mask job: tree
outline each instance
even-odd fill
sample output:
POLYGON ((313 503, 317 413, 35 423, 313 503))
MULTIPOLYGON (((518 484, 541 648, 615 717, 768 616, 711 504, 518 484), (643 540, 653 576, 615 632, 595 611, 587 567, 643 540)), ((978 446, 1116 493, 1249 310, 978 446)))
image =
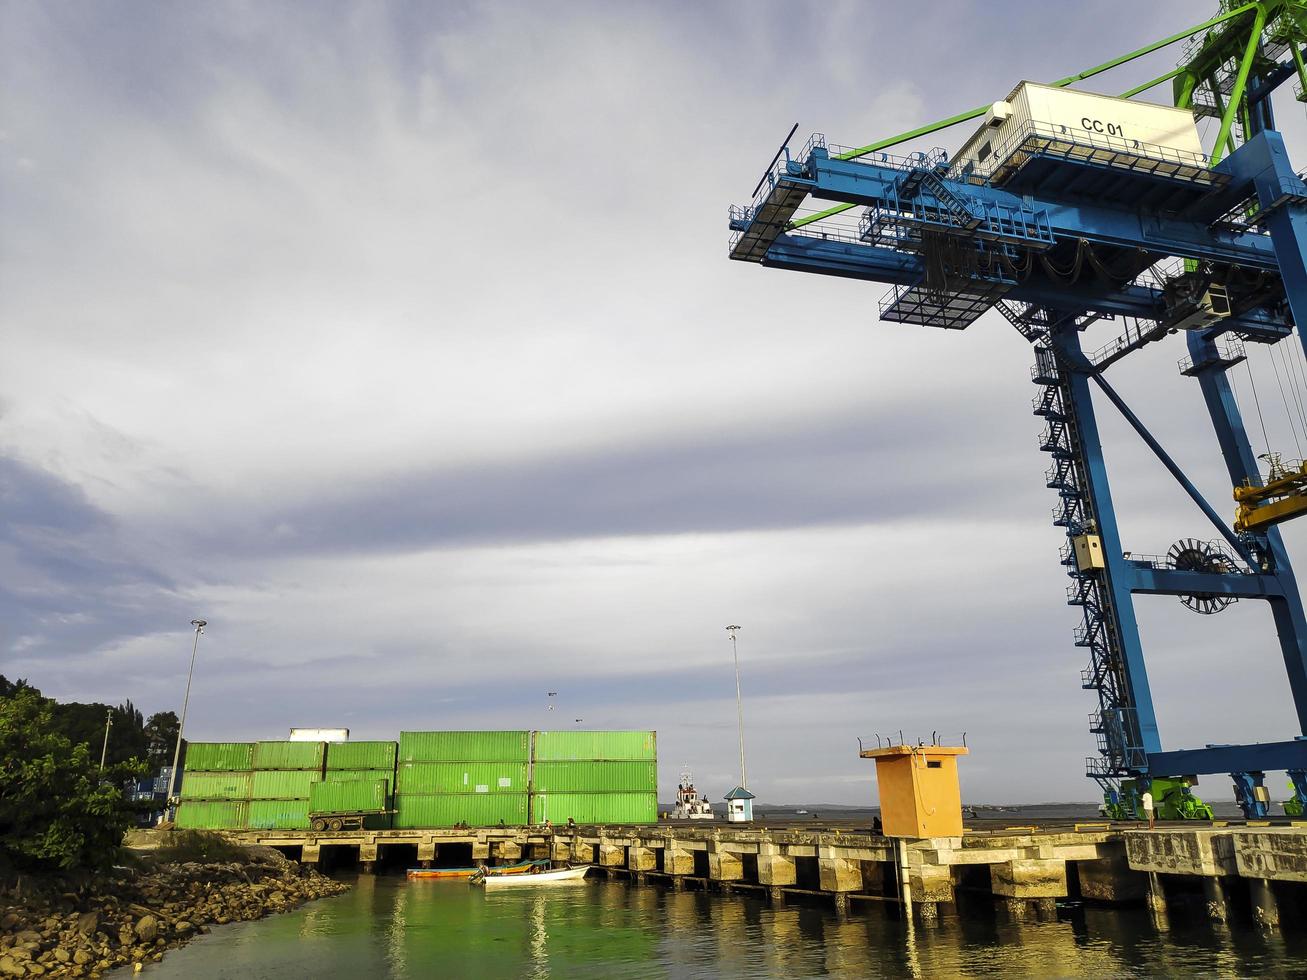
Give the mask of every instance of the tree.
POLYGON ((146 746, 144 757, 148 763, 152 772, 157 772, 160 767, 171 766, 180 724, 176 713, 171 710, 154 714, 147 720, 143 728, 146 746))
POLYGON ((132 822, 133 809, 119 788, 124 781, 140 774, 141 766, 115 765, 100 773, 98 753, 93 757, 88 744, 75 744, 61 732, 55 716, 56 705, 29 688, 0 699, 0 853, 18 868, 41 871, 108 868, 119 851, 124 832, 132 822))
MULTIPOLYGON (((98 763, 104 742, 106 717, 112 715, 106 760, 107 765, 119 765, 147 757, 148 741, 141 712, 129 700, 114 708, 102 703, 52 702, 52 716, 55 729, 74 745, 83 744, 87 746, 93 759, 98 763)), ((9 698, 22 691, 41 692, 23 680, 10 682, 0 675, 0 699, 9 698)))

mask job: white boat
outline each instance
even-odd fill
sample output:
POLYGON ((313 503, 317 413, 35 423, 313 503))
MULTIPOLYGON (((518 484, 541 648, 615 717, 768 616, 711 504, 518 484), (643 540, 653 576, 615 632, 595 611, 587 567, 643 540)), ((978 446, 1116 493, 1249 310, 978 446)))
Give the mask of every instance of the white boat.
POLYGON ((523 874, 505 875, 490 873, 478 874, 469 879, 471 885, 482 885, 488 888, 530 886, 582 881, 590 869, 589 865, 531 872, 523 874))
POLYGON ((714 820, 715 816, 708 800, 696 790, 692 782, 692 776, 688 768, 681 773, 681 781, 678 787, 675 807, 672 813, 672 819, 681 820, 714 820))

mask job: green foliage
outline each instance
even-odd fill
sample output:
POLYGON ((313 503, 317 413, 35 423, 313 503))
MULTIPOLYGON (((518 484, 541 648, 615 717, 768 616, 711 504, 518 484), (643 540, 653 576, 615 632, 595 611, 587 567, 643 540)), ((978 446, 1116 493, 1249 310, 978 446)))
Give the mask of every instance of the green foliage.
POLYGON ((64 734, 56 717, 58 706, 27 686, 11 685, 6 697, 0 698, 0 851, 15 867, 33 870, 103 869, 114 861, 133 811, 119 788, 125 780, 141 774, 140 765, 118 764, 99 772, 99 759, 86 744, 75 744, 64 734))
POLYGON ((179 727, 178 717, 175 712, 167 711, 154 714, 147 720, 143 728, 146 744, 145 757, 152 772, 156 772, 162 767, 171 766, 179 727))
MULTIPOLYGON (((86 744, 93 759, 98 763, 105 741, 106 718, 112 716, 107 746, 106 764, 111 766, 142 760, 148 763, 150 772, 157 772, 160 767, 171 765, 178 725, 176 713, 170 711, 157 713, 146 720, 129 700, 116 707, 101 703, 52 703, 52 721, 55 729, 75 745, 86 744)), ((11 682, 0 674, 0 699, 5 699, 23 691, 41 692, 22 679, 11 682)))

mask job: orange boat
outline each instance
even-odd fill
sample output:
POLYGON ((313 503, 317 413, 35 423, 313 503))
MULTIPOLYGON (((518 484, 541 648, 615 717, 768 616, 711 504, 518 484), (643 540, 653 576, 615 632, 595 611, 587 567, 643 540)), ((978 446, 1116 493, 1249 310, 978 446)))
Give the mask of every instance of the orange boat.
POLYGON ((482 871, 488 871, 496 875, 513 875, 524 874, 538 862, 527 861, 495 868, 479 868, 475 867, 457 868, 433 868, 429 869, 413 868, 407 870, 407 878, 412 879, 467 879, 482 871))

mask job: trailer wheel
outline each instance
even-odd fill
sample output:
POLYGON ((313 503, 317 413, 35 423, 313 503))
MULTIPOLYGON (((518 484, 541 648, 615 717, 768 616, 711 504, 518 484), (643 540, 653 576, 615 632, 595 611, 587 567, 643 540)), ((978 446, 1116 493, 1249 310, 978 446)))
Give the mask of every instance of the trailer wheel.
POLYGON ((327 822, 321 818, 314 818, 312 822, 312 829, 315 831, 325 831, 327 828, 327 822))
POLYGON ((332 818, 330 822, 330 829, 333 831, 340 831, 344 825, 340 818, 332 818))

